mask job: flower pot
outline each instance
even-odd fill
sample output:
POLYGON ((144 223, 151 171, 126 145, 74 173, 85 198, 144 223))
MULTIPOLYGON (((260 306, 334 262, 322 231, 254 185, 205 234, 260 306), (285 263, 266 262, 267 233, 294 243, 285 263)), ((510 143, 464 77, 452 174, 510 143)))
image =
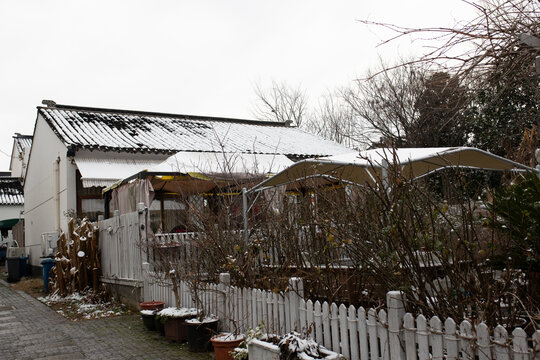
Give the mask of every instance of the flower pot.
POLYGON ((162 336, 165 336, 165 332, 164 325, 161 319, 157 316, 155 316, 155 318, 154 322, 156 331, 162 336))
POLYGON ((160 310, 164 308, 164 302, 160 301, 151 301, 147 302, 144 302, 140 303, 141 310, 160 310))
POLYGON ((173 318, 168 318, 164 323, 164 330, 165 338, 170 341, 177 342, 184 342, 188 339, 187 336, 187 330, 185 321, 194 316, 187 316, 189 317, 173 318))
POLYGON ((222 334, 212 337, 211 340, 214 350, 216 360, 234 360, 234 359, 231 353, 237 347, 244 341, 244 335, 234 335, 229 333, 227 334, 222 334))
POLYGON ((155 312, 152 310, 144 310, 140 311, 143 322, 143 323, 147 329, 151 331, 155 331, 156 330, 155 323, 155 312))
POLYGON ((192 320, 186 322, 188 342, 189 346, 189 350, 193 352, 199 352, 212 351, 212 344, 210 340, 217 332, 219 320, 217 319, 213 319, 206 321, 201 322, 192 320))

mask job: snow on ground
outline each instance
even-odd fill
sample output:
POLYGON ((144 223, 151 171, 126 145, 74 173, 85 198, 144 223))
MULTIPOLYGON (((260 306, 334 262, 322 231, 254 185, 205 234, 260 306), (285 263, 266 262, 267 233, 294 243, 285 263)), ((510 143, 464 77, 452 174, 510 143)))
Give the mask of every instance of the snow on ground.
POLYGON ((61 315, 73 321, 95 319, 122 315, 129 311, 126 306, 114 301, 107 301, 94 295, 90 292, 88 293, 74 293, 64 297, 62 297, 56 294, 52 294, 45 297, 40 297, 37 299, 52 308, 61 315))

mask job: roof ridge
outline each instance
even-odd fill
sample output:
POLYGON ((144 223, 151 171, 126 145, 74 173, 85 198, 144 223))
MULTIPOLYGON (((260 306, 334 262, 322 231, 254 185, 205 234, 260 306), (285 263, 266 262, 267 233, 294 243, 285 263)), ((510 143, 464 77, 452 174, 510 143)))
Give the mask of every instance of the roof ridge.
POLYGON ((133 115, 140 115, 175 118, 181 118, 189 120, 210 121, 215 121, 237 123, 244 123, 256 125, 289 127, 285 122, 271 121, 256 120, 232 118, 218 117, 197 115, 175 114, 169 113, 155 112, 136 110, 116 109, 78 106, 61 104, 56 104, 53 106, 36 106, 40 110, 52 110, 56 109, 80 111, 94 112, 133 115))

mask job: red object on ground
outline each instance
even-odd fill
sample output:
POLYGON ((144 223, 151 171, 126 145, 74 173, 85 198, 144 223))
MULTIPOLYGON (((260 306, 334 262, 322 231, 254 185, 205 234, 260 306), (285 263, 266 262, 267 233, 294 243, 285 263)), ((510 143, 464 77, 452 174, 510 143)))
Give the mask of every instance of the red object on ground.
POLYGON ((148 302, 144 302, 140 303, 141 310, 160 310, 164 308, 164 302, 160 301, 152 301, 148 302))
POLYGON ((234 360, 233 356, 230 353, 244 341, 244 338, 239 338, 234 337, 230 340, 226 340, 226 338, 222 335, 218 335, 211 338, 211 341, 213 345, 215 354, 215 360, 234 360))

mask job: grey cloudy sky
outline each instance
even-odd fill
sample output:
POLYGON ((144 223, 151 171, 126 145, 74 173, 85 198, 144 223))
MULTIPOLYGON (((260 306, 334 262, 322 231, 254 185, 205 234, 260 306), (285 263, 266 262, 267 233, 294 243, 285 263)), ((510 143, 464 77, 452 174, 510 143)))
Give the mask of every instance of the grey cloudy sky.
POLYGON ((252 118, 255 84, 267 85, 273 80, 303 87, 311 99, 315 100, 326 91, 349 83, 377 64, 379 55, 387 59, 420 51, 407 41, 376 49, 376 44, 387 36, 381 29, 365 27, 357 19, 369 19, 411 26, 447 26, 470 15, 470 8, 458 0, 439 1, 429 0, 382 0, 376 1, 330 0, 212 0, 94 1, 0 0, 0 170, 8 170, 13 133, 32 134, 36 115, 35 107, 44 99, 51 99, 62 104, 229 117, 252 118))

